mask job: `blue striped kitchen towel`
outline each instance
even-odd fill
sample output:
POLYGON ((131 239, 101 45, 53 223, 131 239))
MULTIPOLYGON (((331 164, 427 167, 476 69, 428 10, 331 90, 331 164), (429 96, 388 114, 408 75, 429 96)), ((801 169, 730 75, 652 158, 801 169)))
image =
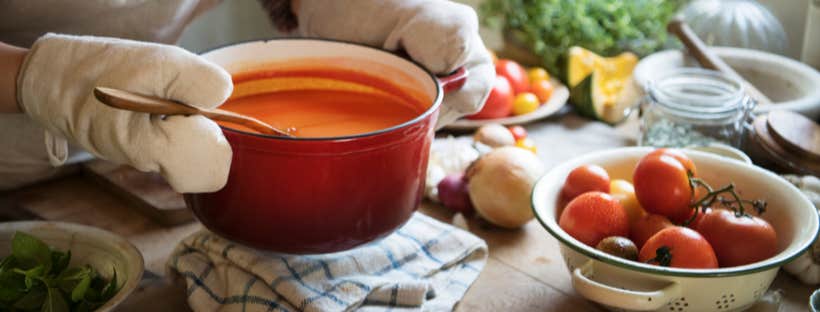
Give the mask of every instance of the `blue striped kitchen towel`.
POLYGON ((168 264, 172 272, 186 280, 189 307, 196 311, 450 311, 477 277, 486 262, 487 246, 485 242, 472 234, 416 212, 409 222, 386 238, 348 251, 330 254, 302 256, 266 253, 233 243, 204 230, 187 237, 177 246, 168 264))

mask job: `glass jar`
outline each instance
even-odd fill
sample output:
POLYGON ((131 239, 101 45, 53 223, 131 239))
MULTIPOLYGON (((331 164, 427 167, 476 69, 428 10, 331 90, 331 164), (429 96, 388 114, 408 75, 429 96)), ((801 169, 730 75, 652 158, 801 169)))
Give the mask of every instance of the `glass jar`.
POLYGON ((641 133, 639 144, 644 146, 667 147, 707 146, 722 143, 739 149, 742 145, 748 118, 755 103, 746 95, 740 82, 717 71, 695 68, 682 68, 649 82, 647 88, 647 94, 642 102, 640 115, 641 123, 641 133))

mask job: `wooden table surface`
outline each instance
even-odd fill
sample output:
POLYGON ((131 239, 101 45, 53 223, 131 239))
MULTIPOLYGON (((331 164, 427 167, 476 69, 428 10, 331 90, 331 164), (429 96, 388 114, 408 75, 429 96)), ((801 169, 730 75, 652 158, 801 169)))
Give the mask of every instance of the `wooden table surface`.
MULTIPOLYGON (((184 292, 165 279, 164 263, 177 242, 201 227, 197 222, 171 227, 164 227, 144 216, 119 197, 103 189, 83 175, 72 175, 10 192, 0 193, 0 210, 10 211, 23 209, 32 215, 18 214, 18 216, 67 221, 96 226, 122 235, 130 240, 143 253, 146 263, 146 275, 140 287, 117 311, 187 311, 184 292)), ((601 307, 583 298, 573 290, 568 272, 559 253, 558 242, 534 220, 518 230, 503 230, 489 225, 478 219, 465 220, 463 216, 453 214, 437 205, 425 201, 419 210, 440 220, 466 229, 485 240, 489 247, 489 259, 481 274, 457 306, 456 311, 603 311, 601 307)), ((631 144, 629 126, 612 131, 608 126, 587 122, 573 115, 527 127, 539 148, 539 155, 548 166, 588 151, 631 144)), ((783 290, 783 300, 780 311, 807 311, 807 299, 814 287, 806 286, 787 274, 781 271, 771 288, 783 290)))

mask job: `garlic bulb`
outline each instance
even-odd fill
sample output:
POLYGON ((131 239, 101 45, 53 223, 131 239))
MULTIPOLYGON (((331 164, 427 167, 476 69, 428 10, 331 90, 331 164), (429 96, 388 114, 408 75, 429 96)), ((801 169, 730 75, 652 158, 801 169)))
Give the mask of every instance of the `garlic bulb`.
POLYGON ((472 146, 473 142, 471 138, 457 138, 450 136, 445 138, 435 139, 431 146, 425 184, 425 196, 434 201, 438 201, 437 186, 440 181, 447 175, 457 173, 463 173, 469 165, 479 157, 479 152, 472 146))
MULTIPOLYGON (((816 240, 812 245, 810 249, 790 262, 783 266, 784 270, 792 274, 801 281, 806 284, 813 285, 820 284, 820 241, 816 240)), ((820 181, 817 177, 809 176, 783 175, 784 178, 799 188, 804 195, 813 203, 815 207, 820 207, 820 181)))

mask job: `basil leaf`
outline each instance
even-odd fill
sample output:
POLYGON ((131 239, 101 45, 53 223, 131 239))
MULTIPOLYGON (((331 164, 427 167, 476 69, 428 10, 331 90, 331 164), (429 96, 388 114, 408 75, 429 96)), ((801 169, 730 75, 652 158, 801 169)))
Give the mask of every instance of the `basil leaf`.
POLYGON ((84 302, 93 303, 97 303, 102 302, 102 301, 100 297, 100 291, 92 286, 86 292, 83 303, 84 302))
POLYGON ((74 267, 66 269, 62 272, 55 278, 56 286, 66 293, 70 293, 76 288, 77 284, 84 279, 88 278, 89 280, 92 279, 92 269, 89 267, 74 267))
POLYGON ((89 288, 91 280, 90 276, 87 276, 81 280, 74 288, 71 293, 71 300, 74 302, 79 302, 84 298, 86 293, 89 288))
POLYGON ((22 268, 27 269, 40 265, 50 267, 51 265, 51 252, 49 247, 39 239, 35 237, 22 232, 15 232, 12 242, 12 253, 22 268))
POLYGON ((40 266, 35 267, 28 270, 24 270, 17 268, 13 269, 14 272, 24 276, 25 289, 29 290, 35 286, 40 284, 45 277, 45 271, 46 271, 44 266, 40 265, 40 266))
POLYGON ((68 312, 69 308, 67 303, 59 289, 51 287, 48 289, 47 296, 46 300, 42 306, 41 312, 68 312))
POLYGON ((74 312, 87 312, 94 311, 100 304, 91 303, 87 301, 83 301, 74 307, 74 312))
POLYGON ((20 298, 24 293, 25 287, 24 280, 23 276, 14 272, 10 270, 5 270, 7 271, 0 272, 0 302, 12 303, 20 298))
POLYGON ((117 280, 117 274, 115 269, 114 269, 112 277, 108 284, 102 289, 101 296, 102 301, 106 301, 113 297, 117 292, 118 291, 117 280))
POLYGON ((16 265, 16 261, 13 255, 9 255, 1 260, 0 263, 0 275, 4 272, 9 271, 16 265))
POLYGON ((13 306, 14 308, 26 310, 40 309, 46 299, 47 293, 46 289, 43 287, 39 287, 31 290, 15 302, 13 306))
POLYGON ((65 253, 58 251, 52 250, 51 253, 52 265, 51 270, 51 274, 58 274, 65 270, 68 266, 70 262, 71 256, 71 250, 65 253))

